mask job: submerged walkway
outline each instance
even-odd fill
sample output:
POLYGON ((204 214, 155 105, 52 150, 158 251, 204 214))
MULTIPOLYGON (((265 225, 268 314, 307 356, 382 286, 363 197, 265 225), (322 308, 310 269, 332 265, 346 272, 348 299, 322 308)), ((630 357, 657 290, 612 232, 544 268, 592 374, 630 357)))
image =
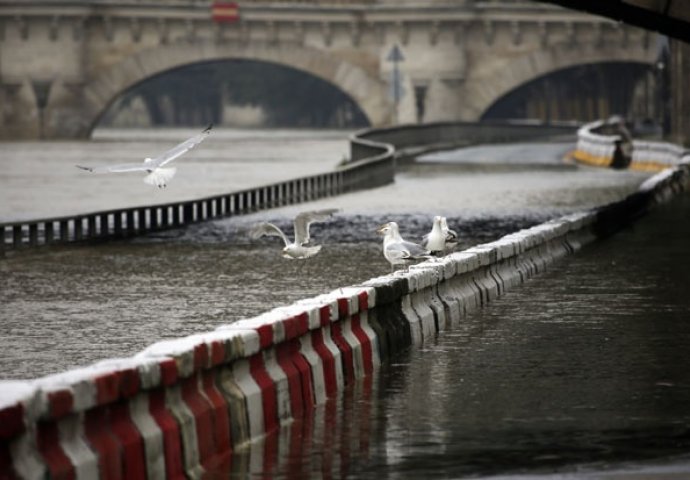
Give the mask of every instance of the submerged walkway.
POLYGON ((455 478, 512 472, 543 474, 556 471, 577 474, 557 478, 590 479, 687 478, 690 467, 690 371, 686 354, 690 349, 690 299, 688 286, 690 266, 690 192, 657 208, 636 223, 612 237, 586 246, 582 251, 553 263, 542 273, 467 317, 457 328, 440 334, 435 342, 413 351, 382 375, 367 429, 378 441, 371 443, 368 460, 353 460, 349 471, 358 472, 357 478, 455 478))
POLYGON ((349 152, 348 131, 302 130, 242 130, 215 128, 207 141, 172 164, 177 168, 177 174, 166 189, 157 189, 143 183, 143 175, 137 173, 93 175, 75 168, 75 164, 90 166, 136 162, 163 152, 195 133, 199 129, 167 129, 142 132, 124 130, 96 130, 93 140, 60 142, 5 142, 0 149, 0 222, 5 222, 80 214, 99 211, 190 200, 268 184, 332 170, 349 152))

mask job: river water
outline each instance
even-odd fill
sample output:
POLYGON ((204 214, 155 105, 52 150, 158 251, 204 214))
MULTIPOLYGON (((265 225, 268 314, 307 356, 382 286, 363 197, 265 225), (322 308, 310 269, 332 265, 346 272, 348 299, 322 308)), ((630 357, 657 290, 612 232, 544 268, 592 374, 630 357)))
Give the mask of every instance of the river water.
MULTIPOLYGON (((690 213, 687 202, 659 211, 634 228, 562 262, 420 349, 406 351, 379 372, 280 433, 276 447, 271 438, 235 455, 230 471, 241 479, 250 474, 292 478, 439 478, 593 468, 595 472, 612 462, 669 456, 686 450, 689 413, 688 350, 686 271, 690 261, 679 239, 688 231, 662 230, 690 213), (659 239, 677 242, 665 249, 659 239)), ((124 241, 95 245, 53 247, 9 253, 0 262, 0 364, 4 378, 32 378, 108 358, 132 355, 155 341, 201 332, 307 297, 389 272, 374 231, 378 224, 396 219, 405 237, 417 241, 430 228, 432 215, 445 214, 465 248, 559 215, 613 201, 633 191, 648 175, 575 166, 562 162, 570 142, 472 148, 426 156, 420 164, 402 169, 393 185, 124 241), (246 229, 259 220, 271 220, 291 233, 291 219, 299 210, 340 207, 332 221, 311 227, 314 240, 324 245, 320 255, 301 263, 281 258, 278 238, 249 241, 246 229)), ((194 188, 204 190, 201 181, 218 188, 227 182, 221 173, 242 170, 245 181, 227 180, 232 190, 332 168, 346 151, 345 134, 308 132, 287 140, 254 133, 221 132, 213 161, 218 167, 208 180, 197 168, 194 188), (289 144, 299 152, 300 141, 306 145, 303 163, 285 152, 289 144), (223 152, 233 148, 231 157, 245 160, 224 160, 223 152), (262 152, 262 162, 250 161, 256 151, 262 152)), ((130 201, 129 192, 140 188, 138 178, 121 184, 123 200, 114 188, 97 201, 99 190, 88 182, 100 177, 58 174, 73 190, 75 183, 88 192, 88 206, 130 201)), ((34 177, 53 210, 80 208, 73 195, 61 203, 49 168, 34 177)), ((92 143, 70 142, 68 154, 51 145, 64 166, 93 154, 92 143)), ((101 152, 123 147, 149 151, 151 139, 135 147, 108 132, 98 142, 101 152)), ((11 145, 12 157, 27 163, 20 168, 28 171, 41 144, 11 145)), ((166 195, 184 195, 173 188, 187 181, 182 164, 166 195)))

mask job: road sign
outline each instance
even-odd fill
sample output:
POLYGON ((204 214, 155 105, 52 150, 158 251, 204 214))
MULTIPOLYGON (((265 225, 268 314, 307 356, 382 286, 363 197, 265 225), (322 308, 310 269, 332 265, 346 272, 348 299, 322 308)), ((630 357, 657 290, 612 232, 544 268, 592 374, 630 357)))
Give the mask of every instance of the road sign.
POLYGON ((396 43, 390 51, 386 59, 387 61, 396 63, 399 62, 404 61, 405 59, 400 49, 396 43))

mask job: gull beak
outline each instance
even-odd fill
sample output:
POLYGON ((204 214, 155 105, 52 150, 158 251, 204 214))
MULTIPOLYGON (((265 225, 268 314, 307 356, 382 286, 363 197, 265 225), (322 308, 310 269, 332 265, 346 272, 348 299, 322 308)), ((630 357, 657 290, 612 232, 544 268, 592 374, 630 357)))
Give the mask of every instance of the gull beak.
POLYGON ((379 235, 384 235, 385 233, 385 231, 388 226, 388 224, 385 224, 381 225, 377 228, 376 233, 379 235))

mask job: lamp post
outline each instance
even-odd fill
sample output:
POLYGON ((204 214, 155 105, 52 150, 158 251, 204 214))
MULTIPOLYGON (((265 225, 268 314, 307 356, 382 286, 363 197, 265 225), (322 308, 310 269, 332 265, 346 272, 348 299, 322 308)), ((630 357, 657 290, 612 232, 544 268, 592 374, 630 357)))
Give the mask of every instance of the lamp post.
POLYGON ((393 101, 394 106, 393 119, 393 124, 397 126, 399 118, 399 104, 404 94, 401 73, 399 69, 399 63, 405 60, 400 48, 395 44, 388 54, 386 60, 393 63, 393 68, 391 74, 390 91, 390 95, 393 101))
POLYGON ((39 131, 39 139, 44 139, 44 114, 47 104, 52 84, 52 80, 32 80, 32 85, 36 101, 38 111, 39 131))

